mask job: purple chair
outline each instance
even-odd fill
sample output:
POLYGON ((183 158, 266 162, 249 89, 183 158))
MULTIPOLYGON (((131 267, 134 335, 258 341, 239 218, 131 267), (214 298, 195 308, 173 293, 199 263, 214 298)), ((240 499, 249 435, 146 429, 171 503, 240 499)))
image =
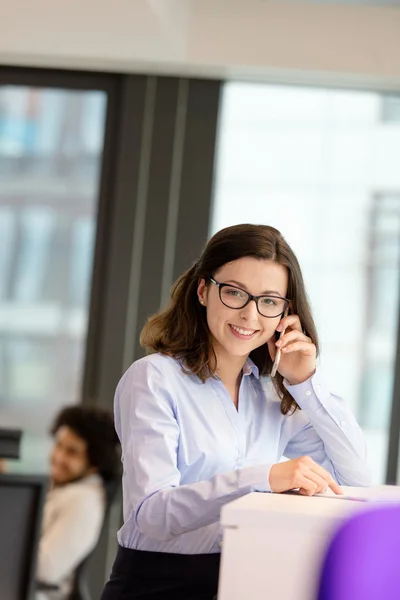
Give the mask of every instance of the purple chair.
POLYGON ((400 505, 391 504, 372 508, 356 515, 342 525, 335 535, 329 547, 323 565, 318 596, 318 600, 400 600, 400 505))

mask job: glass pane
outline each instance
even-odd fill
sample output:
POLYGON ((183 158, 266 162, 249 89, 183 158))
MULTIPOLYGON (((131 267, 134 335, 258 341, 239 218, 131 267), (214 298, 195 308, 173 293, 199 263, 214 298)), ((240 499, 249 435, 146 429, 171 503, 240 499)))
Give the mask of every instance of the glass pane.
POLYGON ((302 265, 322 344, 321 364, 332 390, 348 400, 364 430, 369 448, 369 456, 375 483, 385 479, 390 411, 392 397, 399 297, 400 223, 400 172, 397 158, 400 154, 400 125, 394 118, 391 122, 385 117, 387 98, 377 93, 356 92, 236 83, 225 84, 220 122, 214 207, 211 227, 212 233, 223 227, 242 222, 266 223, 279 228, 294 249, 302 265), (347 295, 346 313, 336 303, 338 290, 347 295))
POLYGON ((55 414, 63 404, 79 402, 85 349, 101 163, 107 98, 105 92, 32 88, 17 86, 0 86, 0 420, 1 426, 18 427, 24 430, 21 463, 9 466, 15 470, 47 470, 48 428, 55 414))

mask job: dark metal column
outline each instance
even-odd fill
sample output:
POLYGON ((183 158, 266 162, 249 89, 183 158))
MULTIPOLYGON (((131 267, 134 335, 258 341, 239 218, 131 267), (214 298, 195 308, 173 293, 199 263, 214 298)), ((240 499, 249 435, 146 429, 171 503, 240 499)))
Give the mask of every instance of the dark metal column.
MULTIPOLYGON (((201 250, 208 234, 212 195, 215 144, 220 91, 220 82, 159 77, 123 76, 114 114, 108 116, 114 125, 109 154, 109 171, 104 182, 104 214, 99 226, 99 242, 92 297, 92 315, 88 345, 84 398, 95 398, 103 406, 112 407, 115 388, 120 377, 129 365, 145 353, 139 343, 140 331, 147 318, 167 301, 170 287, 177 275, 188 267, 201 250)), ((94 597, 99 597, 102 584, 100 573, 108 576, 116 547, 116 532, 120 519, 120 507, 116 506, 110 522, 96 553, 91 584, 94 597)))
POLYGON ((400 314, 398 317, 397 340, 397 346, 394 370, 394 381, 389 433, 387 472, 386 473, 386 483, 390 484, 394 484, 398 483, 399 458, 400 438, 400 314))

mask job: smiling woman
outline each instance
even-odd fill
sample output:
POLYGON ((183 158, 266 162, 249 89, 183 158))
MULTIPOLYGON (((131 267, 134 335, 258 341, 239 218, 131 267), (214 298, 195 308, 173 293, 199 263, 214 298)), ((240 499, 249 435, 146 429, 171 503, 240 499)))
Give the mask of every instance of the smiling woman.
POLYGON ((330 393, 316 367, 317 335, 306 294, 299 264, 293 252, 279 232, 272 227, 257 225, 239 225, 221 230, 210 240, 200 258, 174 285, 169 306, 149 319, 142 332, 141 342, 152 354, 132 364, 121 380, 115 395, 116 428, 122 444, 124 461, 124 523, 118 535, 119 548, 112 575, 103 594, 103 600, 173 597, 177 599, 211 600, 217 591, 221 538, 219 520, 220 509, 225 503, 251 492, 281 492, 296 488, 309 495, 331 488, 334 493, 341 494, 339 484, 366 485, 369 480, 365 459, 365 447, 361 432, 351 412, 343 401, 330 393), (276 379, 269 377, 278 348, 282 354, 276 379), (289 460, 279 462, 283 455, 289 460))
MULTIPOLYGON (((307 297, 300 267, 295 255, 278 230, 272 227, 243 224, 223 229, 212 237, 199 260, 176 283, 172 292, 170 306, 150 319, 142 331, 141 344, 149 350, 181 358, 184 366, 203 381, 216 374, 218 365, 218 375, 228 386, 237 388, 237 381, 232 382, 232 376, 223 374, 225 367, 232 374, 231 358, 239 353, 235 372, 240 373, 244 357, 250 356, 262 375, 270 375, 275 354, 273 335, 289 303, 291 315, 298 315, 298 320, 289 317, 281 322, 283 326, 290 321, 289 331, 300 330, 297 337, 305 341, 313 341, 314 360, 318 349, 318 338, 307 297), (246 346, 236 344, 235 339, 245 334, 234 335, 234 328, 240 327, 249 334, 251 324, 253 328, 252 339, 244 338, 251 343, 246 346), (263 309, 267 301, 277 303, 277 309, 263 309), (201 308, 211 302, 206 312, 201 308), (236 300, 231 301, 233 290, 236 300), (244 299, 239 303, 240 295, 244 299)), ((303 381, 315 370, 315 359, 308 373, 292 373, 292 380, 283 364, 274 381, 277 393, 281 400, 281 410, 284 415, 297 407, 296 402, 283 383, 284 376, 293 383, 303 381)), ((287 358, 286 363, 294 364, 287 358)))

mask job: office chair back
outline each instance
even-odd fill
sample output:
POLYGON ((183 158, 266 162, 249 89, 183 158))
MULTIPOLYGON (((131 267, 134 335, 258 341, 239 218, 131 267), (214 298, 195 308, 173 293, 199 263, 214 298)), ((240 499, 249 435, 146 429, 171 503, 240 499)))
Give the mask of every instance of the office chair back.
POLYGON ((318 596, 318 600, 376 600, 381 599, 392 600, 400 598, 399 586, 400 582, 400 505, 387 505, 369 509, 371 510, 358 514, 342 525, 334 537, 329 547, 323 566, 318 596))
POLYGON ((32 600, 35 588, 36 560, 44 502, 47 488, 47 479, 43 477, 1 474, 0 479, 0 594, 1 600, 32 600))
MULTIPOLYGON (((77 568, 75 572, 74 586, 68 600, 92 600, 92 596, 90 592, 89 579, 89 575, 92 562, 98 546, 97 543, 95 547, 92 551, 80 564, 77 568)), ((99 537, 99 541, 101 539, 104 526, 107 522, 110 511, 120 489, 120 479, 116 480, 108 481, 104 483, 106 498, 106 504, 103 522, 102 531, 99 537)))

